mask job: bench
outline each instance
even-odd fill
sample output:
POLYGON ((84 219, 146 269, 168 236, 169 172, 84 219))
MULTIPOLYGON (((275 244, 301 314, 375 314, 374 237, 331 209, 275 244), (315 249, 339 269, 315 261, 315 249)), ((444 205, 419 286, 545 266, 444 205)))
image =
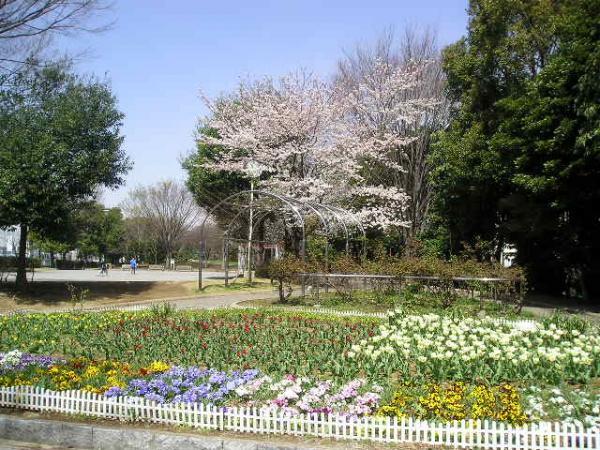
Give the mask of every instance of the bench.
POLYGON ((164 270, 164 266, 159 264, 150 264, 148 268, 148 270, 164 270))
POLYGON ((128 264, 122 264, 121 266, 121 270, 130 270, 130 265, 128 264))
POLYGON ((175 269, 177 271, 192 271, 194 270, 191 265, 177 265, 175 269))

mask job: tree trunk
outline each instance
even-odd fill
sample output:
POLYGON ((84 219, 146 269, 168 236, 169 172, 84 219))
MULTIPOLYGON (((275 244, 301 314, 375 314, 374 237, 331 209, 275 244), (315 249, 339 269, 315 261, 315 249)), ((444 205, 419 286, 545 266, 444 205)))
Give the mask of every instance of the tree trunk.
POLYGON ((20 225, 20 229, 19 250, 17 261, 17 268, 16 285, 17 289, 24 289, 27 284, 26 267, 27 269, 26 253, 28 230, 27 225, 20 225))
POLYGON ((285 299, 284 283, 283 279, 279 279, 278 282, 278 283, 279 303, 285 303, 286 297, 285 299))

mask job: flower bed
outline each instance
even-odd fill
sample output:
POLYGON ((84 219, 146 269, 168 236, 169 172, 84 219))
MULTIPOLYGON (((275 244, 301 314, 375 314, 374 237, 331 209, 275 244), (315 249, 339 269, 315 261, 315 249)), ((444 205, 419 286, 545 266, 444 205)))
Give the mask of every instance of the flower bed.
POLYGON ((567 420, 598 428, 600 401, 597 386, 600 343, 596 328, 582 323, 547 320, 534 327, 517 327, 480 320, 431 315, 410 317, 395 312, 387 325, 375 319, 326 317, 307 314, 248 311, 177 313, 173 314, 144 313, 69 314, 16 316, 0 318, 0 343, 5 351, 16 347, 29 352, 41 351, 61 358, 9 352, 0 359, 0 386, 29 384, 59 391, 79 389, 112 397, 123 395, 141 397, 164 404, 197 403, 227 407, 248 406, 277 410, 293 416, 302 413, 334 413, 353 417, 372 416, 437 420, 489 419, 515 425, 542 420, 567 420))
POLYGON ((537 327, 515 327, 508 324, 485 322, 477 319, 449 317, 432 314, 420 316, 405 316, 399 311, 390 316, 390 325, 382 325, 376 335, 351 346, 347 356, 367 373, 396 372, 405 377, 425 379, 501 382, 515 380, 536 380, 551 383, 559 383, 564 381, 585 382, 600 375, 600 337, 595 330, 563 329, 550 321, 543 322, 537 327))
POLYGON ((188 312, 169 315, 156 314, 151 311, 74 314, 38 314, 0 317, 0 349, 9 350, 15 348, 28 352, 121 361, 141 367, 157 360, 168 361, 172 364, 191 366, 203 361, 212 368, 220 370, 237 370, 241 368, 255 368, 276 377, 292 373, 299 376, 335 377, 348 380, 359 376, 356 368, 341 357, 348 345, 375 334, 381 319, 349 318, 335 318, 306 314, 230 310, 188 312))
POLYGON ((357 417, 374 413, 379 405, 382 388, 363 379, 355 379, 338 385, 331 380, 321 381, 290 375, 275 379, 255 369, 228 372, 196 367, 171 366, 159 361, 135 370, 129 364, 111 361, 91 361, 81 358, 66 361, 41 355, 24 354, 16 350, 0 356, 0 386, 35 385, 57 391, 79 389, 90 392, 104 394, 108 397, 129 396, 141 397, 160 403, 203 403, 213 405, 253 406, 283 410, 291 415, 302 413, 330 413, 345 414, 357 417))

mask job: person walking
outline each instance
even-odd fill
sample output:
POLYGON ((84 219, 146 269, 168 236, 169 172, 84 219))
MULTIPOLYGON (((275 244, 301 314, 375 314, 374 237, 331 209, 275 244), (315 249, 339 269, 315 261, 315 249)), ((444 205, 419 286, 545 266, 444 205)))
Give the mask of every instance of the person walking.
POLYGON ((107 269, 106 264, 103 259, 100 263, 100 270, 98 274, 100 276, 107 275, 107 269))
POLYGON ((130 274, 131 272, 134 276, 136 273, 137 265, 137 261, 134 255, 130 261, 130 274))

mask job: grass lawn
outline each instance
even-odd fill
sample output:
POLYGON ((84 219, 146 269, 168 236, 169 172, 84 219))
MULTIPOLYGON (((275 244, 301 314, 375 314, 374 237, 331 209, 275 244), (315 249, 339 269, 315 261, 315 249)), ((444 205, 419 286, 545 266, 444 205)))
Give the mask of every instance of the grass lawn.
POLYGON ((270 280, 261 278, 257 278, 253 279, 252 286, 248 284, 245 278, 240 278, 234 281, 231 281, 227 287, 224 286, 223 281, 216 281, 214 280, 204 281, 205 286, 201 290, 195 289, 195 293, 202 295, 212 295, 232 293, 249 292, 260 292, 264 291, 271 292, 276 288, 270 284, 270 280))

